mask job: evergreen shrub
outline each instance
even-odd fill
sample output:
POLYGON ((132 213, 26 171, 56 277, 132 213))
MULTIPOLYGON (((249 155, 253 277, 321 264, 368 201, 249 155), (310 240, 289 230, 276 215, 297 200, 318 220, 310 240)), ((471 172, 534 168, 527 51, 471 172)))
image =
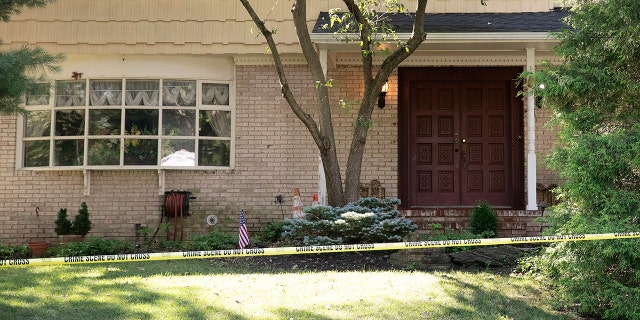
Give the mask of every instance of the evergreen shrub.
POLYGON ((81 235, 83 236, 87 234, 92 228, 92 224, 89 218, 89 213, 87 205, 85 202, 81 202, 81 207, 78 212, 72 224, 73 234, 81 235))
POLYGON ((57 235, 66 235, 71 234, 72 230, 72 222, 69 220, 67 210, 66 208, 61 208, 58 213, 57 218, 55 221, 55 228, 54 230, 57 235))
POLYGON ((223 232, 216 229, 214 229, 206 235, 200 235, 194 236, 193 241, 190 246, 190 249, 195 251, 202 250, 215 250, 238 249, 238 235, 223 232))
POLYGON ((269 222, 262 226, 261 231, 261 239, 272 242, 277 242, 282 236, 283 231, 284 233, 283 227, 285 223, 280 221, 281 222, 269 222))
POLYGON ((29 258, 31 255, 30 251, 27 246, 23 245, 15 246, 6 246, 0 243, 0 259, 5 260, 14 259, 29 258))
POLYGON ((403 241, 404 237, 418 228, 411 220, 399 216, 399 212, 396 208, 400 201, 396 199, 363 198, 342 207, 318 206, 304 207, 305 219, 285 219, 282 235, 284 239, 293 243, 308 245, 369 243, 398 242, 403 241))
POLYGON ((134 244, 127 241, 106 239, 101 237, 90 237, 87 241, 81 242, 72 242, 61 245, 53 249, 54 256, 60 257, 75 256, 98 255, 108 255, 130 253, 134 252, 135 248, 134 244))
POLYGON ((470 217, 470 225, 471 233, 480 235, 485 238, 495 237, 497 235, 498 227, 498 218, 495 212, 492 208, 488 203, 484 201, 479 201, 476 205, 472 210, 470 217))

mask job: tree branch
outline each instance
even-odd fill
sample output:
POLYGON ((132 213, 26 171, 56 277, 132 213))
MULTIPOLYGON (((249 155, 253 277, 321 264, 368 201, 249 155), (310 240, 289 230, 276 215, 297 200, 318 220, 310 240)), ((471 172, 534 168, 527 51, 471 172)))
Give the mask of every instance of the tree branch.
POLYGON ((269 48, 273 59, 278 77, 281 84, 281 92, 294 114, 300 119, 311 134, 315 142, 320 146, 323 140, 321 136, 316 123, 312 117, 298 104, 292 91, 287 79, 277 46, 273 38, 273 33, 267 29, 263 21, 259 17, 253 8, 247 0, 240 0, 243 5, 258 29, 264 37, 267 42, 269 48))

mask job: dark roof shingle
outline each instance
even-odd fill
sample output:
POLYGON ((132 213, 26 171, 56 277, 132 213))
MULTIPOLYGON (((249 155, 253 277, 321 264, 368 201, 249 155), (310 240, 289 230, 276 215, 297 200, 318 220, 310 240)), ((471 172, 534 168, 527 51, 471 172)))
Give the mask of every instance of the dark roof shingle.
MULTIPOLYGON (((428 33, 446 33, 515 32, 551 32, 560 30, 567 27, 562 21, 570 12, 565 9, 557 8, 552 11, 544 12, 502 13, 427 13, 425 17, 425 31, 428 33)), ((394 27, 395 33, 412 33, 414 14, 388 14, 389 21, 394 27)), ((313 29, 313 33, 331 33, 335 30, 327 29, 323 29, 324 25, 329 23, 329 16, 328 12, 321 12, 313 29)))

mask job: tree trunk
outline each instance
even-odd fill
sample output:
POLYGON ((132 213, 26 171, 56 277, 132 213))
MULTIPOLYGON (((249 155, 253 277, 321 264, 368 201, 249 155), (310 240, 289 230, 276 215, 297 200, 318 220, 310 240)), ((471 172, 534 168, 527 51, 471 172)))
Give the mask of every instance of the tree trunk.
POLYGON ((360 26, 360 34, 363 72, 365 88, 354 130, 347 163, 345 187, 343 188, 340 166, 338 160, 329 99, 328 86, 316 48, 311 40, 307 24, 305 0, 293 1, 292 10, 293 20, 300 45, 316 85, 316 89, 318 124, 314 119, 296 100, 287 80, 282 62, 272 33, 258 16, 247 0, 240 0, 266 40, 274 60, 275 67, 280 80, 283 95, 293 112, 307 128, 318 148, 323 164, 327 188, 328 204, 332 206, 343 206, 348 201, 358 200, 362 164, 369 127, 378 94, 391 73, 400 63, 416 50, 425 37, 423 25, 427 0, 418 0, 412 37, 402 46, 386 57, 375 76, 373 74, 371 26, 354 0, 342 0, 348 9, 353 13, 360 26))

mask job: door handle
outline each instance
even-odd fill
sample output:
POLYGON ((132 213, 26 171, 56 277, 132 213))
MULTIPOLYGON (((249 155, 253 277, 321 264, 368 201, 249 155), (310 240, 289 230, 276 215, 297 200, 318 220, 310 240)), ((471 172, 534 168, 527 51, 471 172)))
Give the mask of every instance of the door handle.
POLYGON ((454 152, 456 152, 456 154, 459 150, 460 139, 458 133, 454 133, 454 152))
POLYGON ((467 163, 466 158, 467 148, 466 139, 463 138, 462 141, 462 151, 461 155, 462 163, 462 168, 465 169, 467 168, 467 163))

